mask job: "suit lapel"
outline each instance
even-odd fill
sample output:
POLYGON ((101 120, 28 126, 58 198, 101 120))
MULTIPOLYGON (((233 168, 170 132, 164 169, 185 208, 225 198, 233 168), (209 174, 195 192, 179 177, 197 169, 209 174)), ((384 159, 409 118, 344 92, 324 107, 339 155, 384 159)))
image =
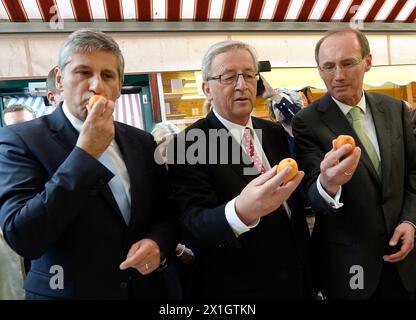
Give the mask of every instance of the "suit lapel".
MULTIPOLYGON (((262 129, 262 147, 265 154, 269 163, 271 168, 285 158, 292 157, 289 149, 288 144, 281 144, 282 139, 274 135, 275 133, 261 126, 259 122, 256 118, 252 118, 254 129, 262 129)), ((295 214, 296 206, 294 202, 294 198, 292 195, 286 202, 290 209, 293 218, 289 218, 286 211, 281 207, 277 210, 281 211, 280 214, 284 214, 290 221, 291 226, 295 231, 295 220, 293 215, 295 214)))
POLYGON ((375 127, 380 153, 382 173, 383 196, 387 190, 389 183, 388 179, 391 168, 391 138, 390 131, 391 119, 389 111, 384 104, 383 100, 376 101, 376 99, 373 95, 366 93, 366 97, 367 105, 370 109, 372 114, 373 120, 375 127))
MULTIPOLYGON (((260 174, 252 175, 244 174, 244 168, 250 168, 251 170, 251 165, 243 165, 246 164, 250 164, 251 162, 250 158, 242 148, 241 145, 232 138, 231 141, 231 146, 229 143, 227 147, 229 168, 230 166, 237 174, 239 176, 247 183, 251 182, 255 178, 260 174), (239 150, 240 153, 239 158, 240 159, 238 164, 232 163, 233 156, 232 152, 235 150, 239 150)), ((219 120, 212 111, 206 117, 208 125, 208 130, 211 129, 219 130, 222 129, 228 130, 219 120)), ((220 152, 224 150, 222 147, 220 152)), ((207 134, 209 135, 209 131, 207 134)))
MULTIPOLYGON (((143 212, 143 210, 140 206, 139 199, 146 199, 147 195, 147 187, 145 174, 147 173, 145 157, 140 156, 147 152, 143 150, 139 140, 134 140, 127 134, 126 129, 122 124, 115 122, 115 126, 116 130, 115 139, 118 145, 128 173, 130 182, 131 210, 131 219, 129 224, 129 228, 133 227, 136 224, 141 224, 140 218, 145 216, 136 213, 139 212, 143 212)), ((123 218, 119 209, 120 217, 123 218)))
POLYGON ((252 117, 253 125, 254 129, 260 129, 262 134, 261 144, 264 152, 271 167, 277 164, 283 159, 291 156, 288 148, 284 149, 282 145, 279 145, 279 138, 272 135, 274 134, 269 131, 265 129, 267 128, 262 127, 257 119, 252 117))
MULTIPOLYGON (((62 164, 72 151, 76 144, 79 134, 66 117, 62 109, 62 104, 49 116, 47 116, 52 136, 57 143, 62 146, 62 152, 60 152, 56 149, 54 150, 53 155, 57 159, 56 164, 56 169, 62 164)), ((110 206, 116 211, 122 220, 125 225, 124 219, 119 208, 117 203, 108 184, 105 184, 101 192, 101 193, 110 206)))
MULTIPOLYGON (((130 211, 131 213, 129 227, 135 223, 136 218, 133 213, 136 205, 133 200, 137 198, 136 191, 134 188, 133 183, 134 179, 138 179, 136 170, 136 166, 132 164, 133 160, 130 151, 131 146, 137 147, 132 143, 130 144, 130 148, 128 147, 129 143, 129 139, 125 133, 125 129, 120 123, 114 122, 115 128, 115 140, 120 150, 121 155, 126 167, 129 176, 130 184, 130 198, 131 196, 130 211)), ((123 224, 126 225, 122 214, 116 202, 112 193, 110 195, 118 213, 119 217, 123 220, 123 224)))
POLYGON ((352 136, 355 140, 357 145, 361 148, 362 152, 361 156, 360 161, 367 169, 372 177, 378 182, 381 182, 365 149, 355 131, 351 126, 346 117, 329 94, 326 94, 322 99, 320 103, 317 108, 322 114, 321 118, 323 122, 334 134, 334 139, 340 135, 348 135, 352 136))
POLYGON ((63 162, 70 152, 72 151, 76 144, 79 134, 71 124, 64 114, 62 108, 62 103, 51 115, 47 116, 48 118, 49 127, 52 133, 52 137, 64 148, 65 152, 64 157, 61 162, 63 162))

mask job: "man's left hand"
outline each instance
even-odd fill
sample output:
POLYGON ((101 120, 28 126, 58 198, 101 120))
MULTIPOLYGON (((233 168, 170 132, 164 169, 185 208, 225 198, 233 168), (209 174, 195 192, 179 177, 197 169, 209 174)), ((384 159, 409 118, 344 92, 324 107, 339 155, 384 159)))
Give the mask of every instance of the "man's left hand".
POLYGON ((398 241, 401 240, 402 244, 400 250, 394 254, 388 255, 383 256, 384 261, 388 262, 393 263, 403 260, 408 254, 408 253, 412 251, 414 247, 415 235, 415 229, 410 223, 402 222, 396 228, 392 237, 389 242, 389 246, 393 246, 397 245, 398 241))
POLYGON ((159 267, 160 263, 160 249, 158 245, 154 240, 148 239, 142 239, 132 245, 128 253, 125 261, 120 264, 120 269, 124 270, 131 267, 137 269, 141 274, 146 275, 151 273, 159 267))

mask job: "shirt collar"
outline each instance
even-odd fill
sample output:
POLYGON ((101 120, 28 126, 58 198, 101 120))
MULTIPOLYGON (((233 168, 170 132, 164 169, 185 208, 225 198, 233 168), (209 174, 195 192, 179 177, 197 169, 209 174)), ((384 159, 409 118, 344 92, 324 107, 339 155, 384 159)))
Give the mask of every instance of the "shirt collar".
POLYGON ((246 127, 250 128, 253 133, 253 127, 251 115, 250 116, 248 121, 246 125, 244 126, 234 123, 226 119, 219 115, 215 108, 215 106, 214 105, 212 109, 215 115, 218 119, 226 128, 231 134, 237 142, 238 141, 241 145, 241 142, 243 138, 244 130, 246 127))
MULTIPOLYGON (((350 106, 339 101, 338 100, 331 96, 331 97, 334 101, 339 107, 344 114, 345 115, 347 115, 351 108, 356 107, 354 106, 350 106)), ((363 112, 365 115, 366 111, 366 101, 364 92, 363 91, 362 97, 357 105, 363 112)))
POLYGON ((75 117, 69 110, 67 104, 66 106, 66 102, 64 100, 62 107, 62 109, 65 115, 71 124, 76 130, 79 134, 81 132, 84 122, 75 117))

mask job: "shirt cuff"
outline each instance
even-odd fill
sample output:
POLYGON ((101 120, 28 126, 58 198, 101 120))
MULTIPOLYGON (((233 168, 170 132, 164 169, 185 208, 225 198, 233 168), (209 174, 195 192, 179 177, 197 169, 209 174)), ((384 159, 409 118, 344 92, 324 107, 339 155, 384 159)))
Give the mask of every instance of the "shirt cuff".
POLYGON ((252 224, 247 226, 247 225, 242 222, 238 216, 235 210, 235 201, 237 197, 227 203, 225 207, 225 215, 226 219, 230 226, 236 236, 237 237, 242 234, 257 226, 259 224, 260 220, 261 219, 259 219, 252 224))
POLYGON ((409 221, 405 220, 404 221, 400 221, 400 223, 407 223, 411 225, 416 229, 416 225, 413 223, 409 221))
POLYGON ((342 188, 341 186, 333 199, 323 188, 320 183, 320 175, 319 175, 317 180, 316 183, 318 191, 321 196, 325 201, 329 205, 333 208, 336 209, 342 208, 344 204, 340 202, 339 202, 341 194, 342 188))

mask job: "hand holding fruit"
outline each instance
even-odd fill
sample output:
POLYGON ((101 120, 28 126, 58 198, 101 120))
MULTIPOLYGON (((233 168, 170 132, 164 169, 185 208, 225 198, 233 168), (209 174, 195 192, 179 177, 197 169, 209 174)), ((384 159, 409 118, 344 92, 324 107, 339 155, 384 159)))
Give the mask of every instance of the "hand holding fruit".
POLYGON ((297 163, 294 159, 290 158, 286 158, 282 160, 281 160, 277 168, 276 173, 277 174, 278 174, 283 170, 288 167, 291 168, 289 175, 284 178, 283 183, 285 184, 294 178, 298 172, 298 167, 297 163))
POLYGON ((346 154, 347 156, 351 154, 354 150, 356 146, 356 144, 354 138, 348 135, 340 135, 336 138, 335 145, 335 149, 339 149, 344 145, 348 144, 352 147, 350 151, 346 154))
POLYGON ((114 102, 105 98, 105 97, 98 95, 93 95, 89 100, 87 108, 88 110, 88 114, 85 121, 77 142, 77 146, 81 148, 95 158, 98 160, 114 138, 115 131, 114 130, 113 113, 115 106, 114 102))
POLYGON ((88 104, 88 109, 91 110, 96 102, 101 98, 103 97, 99 95, 94 95, 90 97, 88 104))
POLYGON ((295 161, 289 158, 282 161, 284 168, 277 173, 277 167, 275 167, 251 181, 242 191, 235 201, 235 209, 237 214, 241 221, 247 225, 251 225, 260 219, 260 218, 273 212, 283 204, 290 196, 300 183, 304 176, 304 171, 297 171, 293 176, 295 161), (291 171, 288 166, 293 169, 291 171))
POLYGON ((361 153, 361 149, 357 147, 353 138, 345 135, 342 135, 332 141, 332 148, 325 156, 320 165, 320 181, 321 185, 330 196, 334 196, 338 191, 341 186, 350 181, 359 163, 361 153))

